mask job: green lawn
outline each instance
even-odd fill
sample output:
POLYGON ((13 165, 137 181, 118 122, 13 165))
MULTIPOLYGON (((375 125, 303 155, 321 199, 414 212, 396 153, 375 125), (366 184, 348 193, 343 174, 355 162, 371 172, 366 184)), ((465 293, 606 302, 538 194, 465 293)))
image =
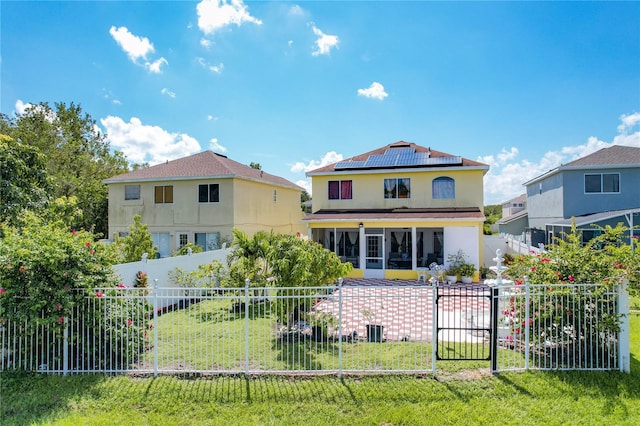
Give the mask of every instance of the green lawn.
POLYGON ((43 424, 72 425, 165 425, 223 424, 228 425, 346 424, 357 425, 505 424, 571 424, 640 425, 640 313, 631 315, 631 374, 612 372, 538 372, 492 375, 484 368, 465 369, 469 364, 452 364, 436 377, 398 376, 346 377, 342 380, 332 376, 310 378, 277 376, 247 377, 146 377, 85 375, 65 377, 49 375, 5 373, 0 376, 0 423, 4 425, 43 424))

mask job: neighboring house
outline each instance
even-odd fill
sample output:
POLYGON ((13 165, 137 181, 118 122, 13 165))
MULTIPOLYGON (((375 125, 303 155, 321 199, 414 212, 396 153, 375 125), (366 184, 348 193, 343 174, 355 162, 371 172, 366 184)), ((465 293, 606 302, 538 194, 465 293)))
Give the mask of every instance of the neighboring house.
POLYGON ((503 203, 502 206, 502 218, 495 223, 498 227, 498 232, 513 235, 522 235, 528 226, 528 217, 526 209, 526 193, 503 203))
POLYGON ((285 179, 239 163, 213 151, 205 151, 198 154, 116 176, 104 181, 109 186, 109 236, 126 235, 135 214, 140 214, 162 256, 167 256, 187 243, 194 243, 206 250, 218 249, 224 242, 232 242, 232 228, 237 228, 251 235, 258 231, 273 231, 279 233, 303 233, 307 230, 301 220, 304 216, 300 204, 302 188, 285 179))
POLYGON ((628 226, 640 225, 640 148, 626 146, 614 145, 558 167, 525 183, 527 196, 527 209, 530 228, 544 230, 547 243, 552 242, 554 238, 570 231, 573 217, 577 227, 583 231, 583 239, 587 240, 597 234, 597 229, 592 224, 602 226, 609 224, 613 226, 621 222, 628 226))
POLYGON ((480 266, 483 253, 483 176, 490 169, 488 165, 430 149, 411 143, 401 141, 306 173, 312 180, 313 212, 303 220, 308 224, 310 239, 320 243, 354 265, 353 277, 390 278, 416 278, 416 268, 427 267, 434 262, 440 264, 447 263, 448 256, 462 249, 471 263, 480 266))

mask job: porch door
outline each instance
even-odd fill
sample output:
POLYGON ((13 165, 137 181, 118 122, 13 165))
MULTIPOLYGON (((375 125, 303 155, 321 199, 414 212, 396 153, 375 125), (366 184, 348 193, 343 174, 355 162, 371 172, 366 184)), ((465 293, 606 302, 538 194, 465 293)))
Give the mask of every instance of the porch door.
POLYGON ((364 276, 366 278, 384 278, 384 236, 380 234, 366 234, 366 252, 364 276))

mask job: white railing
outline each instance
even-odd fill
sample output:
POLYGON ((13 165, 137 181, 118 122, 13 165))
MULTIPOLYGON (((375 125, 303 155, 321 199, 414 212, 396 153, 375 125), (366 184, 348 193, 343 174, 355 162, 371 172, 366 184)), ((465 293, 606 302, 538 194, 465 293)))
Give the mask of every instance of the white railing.
POLYGON ((503 350, 498 351, 492 367, 494 371, 534 370, 617 370, 629 372, 629 340, 627 292, 622 285, 613 287, 596 284, 525 284, 517 286, 510 285, 495 287, 493 307, 496 342, 503 350))
MULTIPOLYGON (((89 372, 184 373, 238 374, 319 373, 435 373, 437 346, 431 342, 438 329, 456 329, 456 333, 440 333, 439 340, 455 339, 457 345, 491 345, 491 335, 495 336, 493 352, 494 371, 525 369, 600 369, 628 371, 628 329, 623 321, 620 331, 614 331, 607 322, 624 311, 624 290, 610 291, 597 285, 547 286, 528 286, 528 291, 510 287, 493 288, 494 298, 480 304, 477 294, 468 298, 460 297, 459 286, 436 287, 411 281, 388 281, 383 285, 364 285, 356 279, 329 287, 307 288, 213 288, 97 289, 78 294, 74 310, 52 325, 38 325, 47 321, 23 321, 12 318, 0 318, 0 370, 18 369, 65 374, 89 372), (444 291, 456 292, 455 303, 437 305, 435 298, 444 291), (489 321, 492 303, 494 307, 494 332, 479 332, 485 324, 469 324, 489 321), (539 314, 552 306, 567 317, 546 316, 539 314), (439 309, 438 324, 433 321, 435 309, 439 309), (531 325, 518 330, 518 321, 531 325)), ((468 287, 487 293, 487 287, 478 284, 468 287)))

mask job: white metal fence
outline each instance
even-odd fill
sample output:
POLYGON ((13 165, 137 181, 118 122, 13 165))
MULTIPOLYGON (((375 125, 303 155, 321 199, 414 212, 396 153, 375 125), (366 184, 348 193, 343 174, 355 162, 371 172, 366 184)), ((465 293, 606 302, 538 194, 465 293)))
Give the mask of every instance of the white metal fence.
POLYGON ((252 374, 269 373, 436 373, 436 361, 465 357, 442 357, 439 351, 491 351, 494 371, 525 369, 628 369, 628 336, 625 321, 619 329, 612 320, 624 311, 623 291, 615 292, 596 285, 499 287, 490 290, 484 285, 439 287, 408 281, 372 282, 349 280, 331 287, 313 288, 166 288, 144 289, 134 288, 100 289, 79 294, 74 310, 56 324, 0 317, 0 370, 19 369, 61 374, 91 372, 252 374), (440 300, 441 294, 455 295, 446 303, 440 300))

